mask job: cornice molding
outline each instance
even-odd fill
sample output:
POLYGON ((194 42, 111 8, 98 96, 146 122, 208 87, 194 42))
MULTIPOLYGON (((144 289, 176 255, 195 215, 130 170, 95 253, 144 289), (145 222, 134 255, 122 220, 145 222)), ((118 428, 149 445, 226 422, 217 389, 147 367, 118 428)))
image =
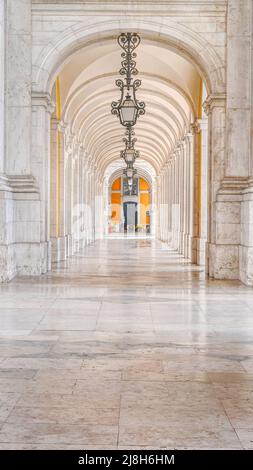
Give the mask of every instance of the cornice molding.
POLYGON ((218 191, 217 196, 228 195, 242 195, 245 190, 249 187, 249 178, 247 177, 225 177, 222 181, 220 189, 218 191))
POLYGON ((35 193, 39 194, 39 188, 36 179, 31 175, 18 175, 14 176, 6 175, 0 175, 0 191, 6 191, 14 193, 35 193))
POLYGON ((191 2, 184 0, 158 0, 154 2, 153 0, 136 0, 133 2, 130 0, 89 0, 85 1, 75 0, 32 0, 32 10, 33 14, 39 13, 50 14, 55 11, 61 14, 65 14, 71 12, 72 15, 77 15, 78 13, 87 12, 95 14, 102 14, 122 13, 122 11, 131 13, 134 7, 135 12, 140 12, 146 15, 151 13, 157 16, 162 13, 168 16, 173 16, 185 14, 194 14, 199 13, 200 7, 203 14, 214 14, 218 17, 223 17, 226 15, 227 7, 227 0, 191 0, 191 2), (188 8, 186 9, 186 2, 188 8))
POLYGON ((53 114, 55 110, 56 105, 52 99, 50 94, 49 93, 41 92, 37 92, 33 91, 32 94, 32 107, 41 106, 45 107, 46 111, 50 114, 53 114))
POLYGON ((217 94, 219 93, 215 94, 212 94, 207 97, 203 104, 203 108, 206 115, 209 115, 215 107, 225 108, 226 106, 226 94, 224 93, 217 94))
POLYGON ((190 135, 199 134, 201 130, 200 124, 197 118, 192 124, 191 122, 190 129, 191 133, 189 133, 190 135))
POLYGON ((59 121, 58 124, 58 126, 57 127, 59 132, 64 134, 65 133, 67 128, 68 128, 68 123, 67 123, 63 121, 59 121))

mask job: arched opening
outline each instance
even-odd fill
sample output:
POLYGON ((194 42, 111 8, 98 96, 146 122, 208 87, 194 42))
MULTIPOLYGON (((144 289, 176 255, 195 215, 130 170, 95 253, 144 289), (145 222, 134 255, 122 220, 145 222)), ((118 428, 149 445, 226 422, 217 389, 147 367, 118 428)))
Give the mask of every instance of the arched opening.
MULTIPOLYGON (((206 242, 211 240, 212 189, 208 189, 208 118, 201 106, 208 93, 223 88, 221 67, 215 53, 210 55, 209 65, 206 60, 210 53, 202 54, 194 50, 192 38, 186 43, 181 30, 180 46, 171 35, 171 29, 168 36, 137 28, 142 40, 138 53, 138 67, 142 84, 139 95, 147 104, 147 113, 136 125, 136 134, 141 155, 138 165, 140 171, 152 172, 152 211, 155 215, 152 222, 152 234, 195 263, 206 265, 206 242), (210 63, 217 61, 215 72, 210 72, 210 63)), ((122 147, 122 131, 115 117, 110 114, 110 102, 118 96, 114 81, 118 76, 120 57, 115 33, 105 32, 102 38, 88 31, 78 45, 70 38, 66 43, 65 50, 60 53, 55 51, 41 59, 43 67, 36 68, 35 89, 42 81, 52 97, 53 90, 58 90, 58 98, 61 105, 54 144, 51 148, 50 162, 54 158, 57 164, 51 166, 56 175, 51 174, 51 180, 56 179, 56 190, 49 205, 56 211, 55 218, 59 223, 56 232, 61 240, 51 240, 58 251, 63 247, 63 253, 54 255, 52 259, 63 259, 106 233, 110 201, 108 182, 114 167, 123 171, 119 156, 122 147), (66 227, 61 235, 59 227, 66 227)), ((198 44, 195 36, 195 49, 204 45, 198 44)))
POLYGON ((132 191, 130 193, 125 176, 121 175, 114 175, 110 178, 109 185, 109 200, 110 202, 107 221, 105 228, 105 233, 110 234, 131 234, 150 235, 153 231, 152 191, 152 183, 143 177, 138 175, 135 176, 132 191))

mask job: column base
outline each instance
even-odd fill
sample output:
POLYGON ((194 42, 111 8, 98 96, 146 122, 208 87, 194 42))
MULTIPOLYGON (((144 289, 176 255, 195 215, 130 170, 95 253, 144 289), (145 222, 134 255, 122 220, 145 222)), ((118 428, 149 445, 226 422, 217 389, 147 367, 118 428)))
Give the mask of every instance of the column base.
POLYGON ((179 251, 179 235, 180 235, 178 231, 174 231, 173 229, 172 234, 172 238, 171 245, 173 249, 179 251))
POLYGON ((192 263, 192 245, 193 241, 192 236, 188 234, 184 234, 184 254, 185 258, 191 260, 192 263))
POLYGON ((48 250, 50 250, 50 244, 47 242, 42 242, 38 243, 21 243, 15 244, 16 259, 17 267, 17 274, 20 275, 30 275, 28 276, 45 274, 50 268, 48 264, 48 250))
POLYGON ((197 238, 193 237, 189 235, 188 241, 189 257, 191 261, 193 264, 197 264, 197 238))
POLYGON ((170 230, 168 233, 168 244, 171 245, 172 243, 172 233, 170 230))
POLYGON ((253 286, 253 180, 249 187, 244 191, 242 203, 241 208, 241 244, 239 249, 240 269, 239 276, 240 280, 248 286, 253 286))
POLYGON ((69 234, 66 236, 67 240, 67 257, 69 257, 73 255, 74 254, 73 249, 73 236, 70 234, 69 234))
POLYGON ((179 253, 184 255, 185 257, 185 243, 184 245, 185 239, 185 233, 183 232, 179 232, 179 253))
POLYGON ((57 262, 66 260, 68 251, 68 241, 67 236, 62 236, 64 237, 52 238, 51 239, 51 256, 52 262, 57 262))
POLYGON ((0 282, 8 282, 10 281, 16 276, 17 272, 15 245, 13 244, 9 245, 0 245, 0 282))
POLYGON ((253 286, 253 247, 241 246, 240 246, 239 250, 240 266, 240 270, 239 274, 240 278, 241 281, 248 286, 253 286))
POLYGON ((77 253, 79 251, 80 247, 80 240, 78 239, 74 239, 73 244, 74 249, 74 253, 77 253))
POLYGON ((229 279, 234 280, 239 279, 239 245, 222 245, 208 244, 209 260, 209 276, 218 279, 229 279))
POLYGON ((206 266, 207 264, 207 240, 202 238, 197 238, 196 241, 196 250, 197 248, 196 255, 196 259, 197 265, 202 266, 206 266))
POLYGON ((40 241, 41 211, 41 203, 39 197, 39 193, 35 179, 31 176, 11 176, 1 175, 0 180, 0 281, 5 282, 9 281, 17 275, 39 275, 47 272, 51 265, 50 258, 50 243, 40 241))

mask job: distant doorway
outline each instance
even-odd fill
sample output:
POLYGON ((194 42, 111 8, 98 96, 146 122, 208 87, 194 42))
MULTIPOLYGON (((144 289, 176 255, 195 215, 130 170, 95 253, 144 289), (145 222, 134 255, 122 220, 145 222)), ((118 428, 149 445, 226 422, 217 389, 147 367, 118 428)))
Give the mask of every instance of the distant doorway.
POLYGON ((124 232, 136 232, 137 228, 137 203, 135 202, 125 202, 123 203, 124 221, 124 232))

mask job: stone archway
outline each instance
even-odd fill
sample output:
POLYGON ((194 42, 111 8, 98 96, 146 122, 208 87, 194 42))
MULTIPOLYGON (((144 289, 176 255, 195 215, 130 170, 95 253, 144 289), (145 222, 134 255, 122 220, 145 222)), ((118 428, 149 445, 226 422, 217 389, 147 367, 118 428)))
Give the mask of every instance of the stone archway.
MULTIPOLYGON (((117 7, 108 13, 104 4, 97 6, 96 16, 86 4, 75 8, 71 19, 60 3, 56 5, 42 4, 36 1, 9 10, 7 18, 5 8, 1 13, 5 26, 1 29, 2 47, 9 40, 6 56, 9 65, 5 79, 4 89, 8 95, 8 103, 1 102, 1 107, 6 114, 6 158, 0 163, 5 173, 1 180, 2 191, 9 194, 8 202, 4 201, 4 212, 9 203, 15 208, 23 207, 25 229, 21 235, 13 229, 3 240, 3 279, 9 279, 17 273, 39 274, 46 271, 50 266, 48 177, 49 173, 49 123, 52 110, 51 89, 56 76, 69 59, 88 44, 101 44, 115 37, 122 30, 138 31, 152 44, 156 43, 185 58, 195 66, 205 82, 208 94, 205 106, 209 123, 209 275, 219 278, 241 279, 248 284, 252 284, 252 255, 251 192, 252 184, 251 139, 252 103, 250 83, 249 58, 252 54, 252 45, 249 21, 252 11, 252 2, 245 0, 242 4, 236 0, 230 0, 220 5, 212 5, 196 10, 196 5, 189 4, 186 17, 183 4, 163 15, 155 14, 150 5, 147 12, 143 4, 139 4, 135 15, 129 15, 127 9, 123 13, 117 7), (18 55, 17 50, 21 40, 25 42, 22 58, 18 55), (238 76, 235 81, 232 74, 238 69, 238 76), (204 27, 205 22, 213 26, 209 30, 204 27), (240 27, 235 19, 240 17, 240 27), (23 199, 15 196, 22 193, 23 199), (40 27, 46 22, 47 28, 40 27), (31 47, 34 55, 31 60, 31 47), (65 26, 66 19, 70 22, 65 26)), ((15 225, 14 215, 11 222, 4 221, 4 234, 9 223, 15 225)), ((70 147, 76 142, 68 142, 70 147)))
MULTIPOLYGON (((137 30, 148 42, 157 44, 164 48, 170 49, 187 58, 201 73, 212 101, 212 109, 216 103, 224 112, 225 102, 223 93, 225 86, 223 75, 224 65, 216 51, 210 48, 200 35, 187 31, 185 27, 176 28, 173 22, 163 27, 161 32, 161 24, 156 21, 144 21, 140 24, 134 20, 129 20, 119 27, 116 21, 112 22, 91 24, 86 28, 81 27, 69 28, 62 35, 57 35, 48 47, 40 53, 39 60, 35 61, 34 70, 34 97, 42 92, 38 90, 44 89, 42 94, 48 96, 55 76, 66 61, 79 50, 91 44, 102 43, 112 39, 123 29, 132 30, 137 30)), ((196 262, 198 258, 199 245, 201 244, 201 237, 198 233, 198 229, 190 231, 189 226, 187 234, 182 234, 182 239, 180 247, 181 252, 196 262), (198 245, 198 235, 200 240, 198 245)), ((181 150, 185 153, 197 152, 196 145, 188 139, 181 150)), ((162 222, 161 235, 165 240, 172 241, 163 233, 168 231, 168 222, 162 222)), ((224 121, 220 128, 220 137, 224 139, 224 121)), ((188 217, 187 226, 192 224, 194 219, 193 215, 188 217)), ((216 195, 211 191, 213 202, 216 195)), ((196 155, 194 164, 197 164, 198 155, 196 155)), ((210 227, 214 220, 210 216, 210 227)), ((108 139, 108 152, 110 145, 110 139, 108 139)), ((219 148, 224 148, 222 143, 219 148)))

